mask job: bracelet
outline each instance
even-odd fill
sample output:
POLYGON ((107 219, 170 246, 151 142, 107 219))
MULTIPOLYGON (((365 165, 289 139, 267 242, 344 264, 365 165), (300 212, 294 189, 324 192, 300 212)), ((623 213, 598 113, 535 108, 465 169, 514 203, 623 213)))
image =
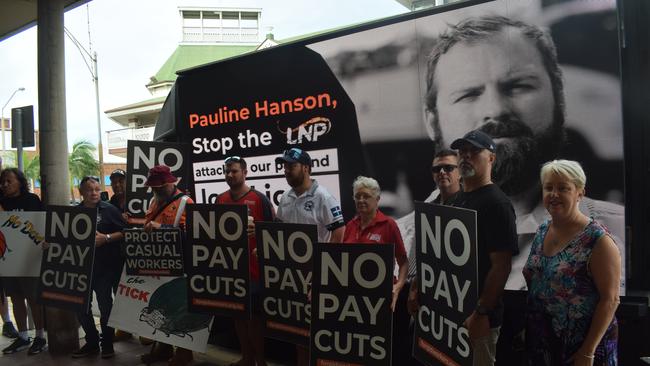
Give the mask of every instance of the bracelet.
POLYGON ((590 355, 584 354, 582 356, 589 359, 593 359, 596 357, 592 354, 590 355))

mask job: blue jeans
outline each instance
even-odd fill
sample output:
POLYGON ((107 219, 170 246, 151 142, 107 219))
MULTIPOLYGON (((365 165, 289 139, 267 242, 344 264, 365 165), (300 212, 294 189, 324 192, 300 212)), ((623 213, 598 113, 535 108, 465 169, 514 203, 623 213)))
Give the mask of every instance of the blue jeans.
MULTIPOLYGON (((94 274, 91 287, 95 294, 100 312, 100 322, 102 334, 102 346, 111 346, 113 342, 114 329, 107 325, 109 316, 112 308, 113 298, 113 288, 115 276, 114 270, 99 269, 94 274)), ((99 345, 99 335, 93 316, 91 309, 88 313, 78 313, 77 317, 85 333, 85 339, 87 344, 95 345, 99 345)))

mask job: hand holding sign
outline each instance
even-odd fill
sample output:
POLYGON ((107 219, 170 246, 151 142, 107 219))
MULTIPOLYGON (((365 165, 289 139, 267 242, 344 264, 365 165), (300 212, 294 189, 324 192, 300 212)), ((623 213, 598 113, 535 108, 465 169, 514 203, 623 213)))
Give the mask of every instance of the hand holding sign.
POLYGON ((149 232, 150 232, 155 229, 159 229, 161 228, 161 224, 155 221, 150 221, 144 225, 144 231, 149 232))
POLYGON ((403 286, 403 285, 398 282, 394 284, 393 285, 392 292, 391 311, 393 311, 394 312, 397 301, 401 290, 403 286))
POLYGON ((255 234, 255 228, 254 217, 249 215, 248 214, 247 231, 247 235, 250 236, 254 236, 255 234))
POLYGON ((469 338, 473 340, 478 339, 482 337, 488 336, 490 331, 489 320, 488 316, 479 314, 475 310, 465 321, 463 324, 467 329, 469 334, 469 338))
POLYGON ((95 246, 98 248, 108 243, 108 239, 106 235, 99 232, 96 232, 95 237, 95 246))

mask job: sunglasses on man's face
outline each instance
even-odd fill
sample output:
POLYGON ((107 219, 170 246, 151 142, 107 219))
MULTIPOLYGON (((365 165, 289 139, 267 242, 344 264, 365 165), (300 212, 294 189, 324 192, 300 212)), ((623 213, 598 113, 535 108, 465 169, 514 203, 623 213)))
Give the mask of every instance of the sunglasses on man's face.
POLYGON ((239 162, 243 159, 241 157, 237 156, 229 156, 231 157, 227 157, 224 161, 225 164, 228 164, 232 162, 239 162))
POLYGON ((433 166, 432 167, 431 169, 433 173, 439 173, 443 170, 447 173, 451 173, 453 170, 457 168, 457 165, 445 164, 441 165, 437 165, 433 166))
POLYGON ((292 148, 288 150, 284 150, 283 155, 288 156, 295 160, 298 160, 302 154, 302 150, 297 148, 292 148))

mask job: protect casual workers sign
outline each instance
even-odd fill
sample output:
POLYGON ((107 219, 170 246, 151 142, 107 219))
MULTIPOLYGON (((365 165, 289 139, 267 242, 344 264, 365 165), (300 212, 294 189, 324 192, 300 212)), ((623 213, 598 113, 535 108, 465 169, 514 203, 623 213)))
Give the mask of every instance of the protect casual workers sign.
POLYGON ((76 312, 88 312, 90 302, 97 220, 97 209, 80 206, 48 206, 46 212, 45 238, 49 246, 47 250, 43 251, 38 292, 41 303, 45 305, 64 309, 76 312))
POLYGON ((392 333, 392 312, 390 308, 392 296, 394 253, 393 245, 383 244, 376 245, 360 244, 339 244, 319 243, 315 252, 312 297, 313 312, 311 334, 310 364, 314 366, 327 365, 391 365, 392 333))
POLYGON ((181 190, 185 190, 188 186, 187 177, 188 175, 187 170, 188 166, 185 157, 189 151, 188 146, 183 144, 143 141, 129 140, 127 143, 127 166, 126 189, 126 211, 136 218, 144 218, 154 193, 145 184, 149 169, 156 165, 165 165, 169 167, 173 175, 178 178, 177 185, 181 190))
POLYGON ((183 275, 182 238, 180 229, 173 229, 157 229, 147 232, 141 229, 128 229, 124 230, 124 241, 125 267, 128 275, 132 276, 137 275, 147 275, 170 276, 177 277, 183 275))
POLYGON ((428 365, 472 365, 472 356, 468 331, 463 326, 463 322, 475 309, 478 299, 477 238, 476 230, 477 224, 476 211, 453 207, 416 202, 415 213, 417 276, 420 307, 415 320, 414 357, 428 365))
POLYGON ((39 277, 40 273, 41 261, 43 253, 42 244, 44 242, 45 224, 45 212, 4 211, 0 213, 0 277, 39 277))
POLYGON ((249 288, 249 259, 247 225, 247 205, 220 205, 194 204, 187 207, 187 239, 185 268, 187 276, 189 309, 194 312, 235 316, 249 319, 251 315, 251 300, 249 288))
POLYGON ((185 277, 129 276, 123 270, 119 283, 118 288, 108 323, 109 326, 126 331, 164 343, 200 352, 205 352, 209 335, 209 331, 213 317, 203 314, 189 313, 187 306, 187 289, 185 277))
POLYGON ((266 336, 308 347, 311 318, 311 304, 306 300, 312 276, 312 258, 315 244, 318 240, 316 225, 261 222, 256 222, 256 232, 257 252, 260 269, 260 278, 263 288, 261 300, 262 311, 265 318, 266 336))

